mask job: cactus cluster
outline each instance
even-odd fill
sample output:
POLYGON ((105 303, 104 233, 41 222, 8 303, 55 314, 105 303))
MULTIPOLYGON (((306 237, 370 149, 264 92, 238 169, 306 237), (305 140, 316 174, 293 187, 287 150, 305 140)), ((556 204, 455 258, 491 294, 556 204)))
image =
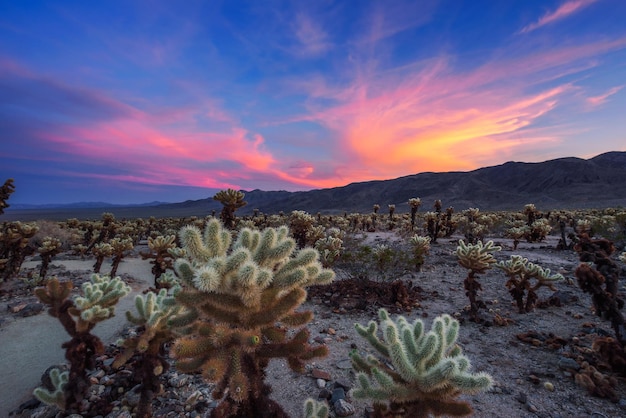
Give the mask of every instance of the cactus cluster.
POLYGON ((430 331, 426 331, 422 320, 418 319, 410 323, 400 315, 395 322, 390 318, 386 310, 380 309, 379 316, 382 339, 378 334, 378 324, 374 321, 370 321, 367 327, 356 324, 356 331, 366 339, 382 359, 371 355, 364 357, 355 351, 351 355, 353 367, 357 372, 354 396, 358 398, 368 398, 373 400, 375 408, 375 416, 394 416, 421 417, 445 415, 456 416, 469 415, 472 411, 469 404, 456 398, 461 394, 477 393, 488 389, 492 384, 492 378, 484 373, 470 373, 470 362, 456 343, 460 323, 447 314, 435 318, 430 331))
POLYGON ((334 277, 334 272, 325 269, 320 265, 318 252, 310 247, 296 251, 296 244, 287 227, 269 228, 262 231, 246 229, 240 231, 234 242, 230 232, 213 218, 207 223, 204 233, 194 226, 181 228, 179 237, 188 257, 176 260, 174 267, 184 287, 176 296, 176 300, 187 308, 187 312, 169 321, 183 335, 176 339, 171 351, 179 370, 186 372, 201 371, 206 379, 217 383, 213 394, 216 399, 225 398, 213 412, 213 416, 247 416, 256 410, 272 410, 279 416, 284 416, 281 407, 269 398, 270 387, 264 383, 264 369, 272 358, 284 358, 293 370, 302 371, 306 360, 326 355, 326 346, 312 347, 308 344, 309 333, 305 326, 312 318, 311 311, 299 312, 295 310, 306 300, 306 286, 329 283, 334 277), (289 328, 298 328, 295 333, 289 333, 289 328))

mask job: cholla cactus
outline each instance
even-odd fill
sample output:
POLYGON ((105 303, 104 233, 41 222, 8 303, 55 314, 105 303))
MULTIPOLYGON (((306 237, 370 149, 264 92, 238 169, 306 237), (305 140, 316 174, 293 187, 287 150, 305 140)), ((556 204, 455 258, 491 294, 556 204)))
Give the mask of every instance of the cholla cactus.
POLYGON ((29 244, 30 239, 36 234, 39 229, 36 224, 17 222, 2 223, 0 233, 0 268, 1 266, 0 274, 3 279, 7 279, 13 276, 17 276, 24 260, 28 252, 29 244))
POLYGON ((56 238, 47 236, 43 240, 42 245, 38 249, 42 261, 39 276, 42 281, 46 279, 45 278, 47 273, 48 267, 53 257, 57 254, 61 252, 62 245, 60 240, 56 238))
POLYGON ((329 414, 329 410, 328 406, 326 402, 320 402, 310 398, 305 401, 303 414, 304 418, 328 418, 329 414))
POLYGON ((125 363, 135 354, 139 355, 134 375, 136 381, 140 382, 140 399, 137 407, 136 416, 140 418, 152 417, 151 400, 160 390, 159 376, 168 369, 169 365, 166 359, 165 344, 173 340, 174 335, 168 323, 171 318, 180 313, 182 307, 177 304, 173 296, 168 293, 167 289, 161 289, 158 294, 149 291, 146 295, 136 295, 135 302, 137 317, 129 311, 125 312, 129 322, 140 327, 138 335, 128 338, 121 343, 126 350, 116 357, 112 367, 118 368, 125 363))
POLYGON ((416 215, 418 210, 422 203, 420 198, 411 198, 407 201, 410 207, 411 213, 411 230, 412 232, 414 228, 416 215))
POLYGON ((113 255, 111 272, 109 274, 112 278, 116 275, 118 267, 126 252, 132 250, 134 246, 133 245, 132 239, 128 238, 123 239, 119 238, 112 238, 109 243, 112 249, 111 255, 113 255))
POLYGON ((96 243, 92 248, 92 252, 96 259, 93 268, 95 273, 99 273, 105 258, 111 256, 113 252, 113 247, 108 243, 96 243))
POLYGON ((424 324, 419 318, 410 324, 402 315, 394 322, 385 310, 381 308, 379 315, 382 338, 377 335, 378 324, 371 320, 366 328, 356 323, 356 331, 367 340, 383 359, 382 361, 371 355, 364 358, 356 352, 351 353, 352 366, 357 372, 354 396, 358 398, 369 398, 374 401, 375 417, 392 416, 423 417, 444 415, 461 416, 470 414, 473 410, 468 403, 457 400, 457 396, 462 393, 471 394, 487 390, 492 384, 492 378, 484 373, 470 373, 470 362, 456 343, 459 330, 459 322, 447 314, 435 318, 430 331, 425 332, 424 324))
POLYGON ((550 275, 550 269, 544 269, 538 265, 530 262, 525 258, 518 255, 512 255, 509 260, 496 263, 495 266, 505 272, 509 279, 506 283, 506 286, 516 302, 520 313, 530 312, 534 307, 538 299, 536 292, 540 287, 545 286, 556 292, 555 283, 564 279, 561 274, 550 275), (528 292, 526 296, 526 302, 524 302, 524 298, 526 291, 528 292), (535 280, 534 284, 530 281, 535 280))
POLYGON ((417 271, 420 271, 423 264, 425 260, 425 256, 429 254, 430 248, 430 237, 421 236, 417 235, 412 236, 409 241, 411 248, 413 260, 417 271))
POLYGON ((222 221, 227 228, 233 228, 235 221, 235 211, 241 207, 245 206, 248 203, 243 200, 245 196, 243 192, 228 188, 228 189, 220 191, 214 195, 213 199, 218 201, 224 205, 220 215, 222 221))
POLYGON ((64 390, 69 380, 69 371, 62 371, 57 368, 52 368, 49 373, 50 381, 52 385, 51 389, 43 387, 38 387, 33 391, 33 395, 39 400, 49 405, 52 405, 64 411, 66 405, 65 392, 64 390))
POLYGON ((339 238, 331 236, 320 239, 315 243, 315 247, 320 254, 320 260, 323 266, 323 267, 327 268, 331 266, 338 260, 342 253, 344 249, 343 244, 343 240, 339 238))
POLYGON ((495 246, 492 240, 484 244, 480 241, 475 244, 467 244, 461 239, 455 253, 457 255, 459 264, 469 270, 468 275, 464 281, 464 287, 467 295, 470 301, 470 312, 473 320, 477 322, 479 309, 486 306, 483 302, 477 298, 478 290, 482 290, 482 287, 476 278, 476 274, 482 274, 496 263, 496 260, 491 252, 501 250, 501 246, 495 246))
POLYGON ((176 235, 170 235, 164 236, 160 235, 155 237, 149 237, 148 242, 149 252, 144 252, 140 253, 142 259, 152 259, 151 264, 153 265, 151 271, 154 276, 155 285, 154 287, 158 290, 160 287, 156 280, 169 269, 173 269, 173 255, 169 252, 176 247, 176 235))
POLYGON ((313 226, 314 221, 315 223, 315 218, 306 212, 298 210, 291 211, 289 218, 289 225, 292 232, 294 238, 299 248, 304 248, 307 243, 307 234, 313 226))
POLYGON ((0 188, 0 215, 4 213, 4 210, 10 206, 7 202, 11 194, 15 191, 14 180, 13 178, 8 178, 0 188))
POLYGON ((101 339, 90 333, 96 324, 113 316, 115 306, 119 299, 130 292, 130 287, 123 282, 119 277, 113 278, 92 274, 90 282, 82 283, 82 296, 77 296, 73 300, 68 298, 74 285, 70 281, 61 282, 55 277, 48 280, 45 287, 35 288, 35 294, 41 302, 49 306, 49 314, 59 320, 72 339, 61 346, 67 350, 65 356, 70 364, 69 381, 64 387, 65 405, 63 409, 77 411, 89 385, 86 370, 94 368, 96 356, 105 352, 101 339))
POLYGON ((185 334, 176 340, 171 352, 177 360, 177 368, 183 372, 201 371, 206 379, 217 382, 213 395, 215 399, 222 398, 229 388, 226 398, 213 412, 213 416, 253 416, 254 411, 281 411, 281 407, 269 398, 269 386, 264 383, 264 370, 271 358, 285 358, 293 370, 302 371, 306 360, 326 355, 326 346, 312 347, 308 345, 309 331, 303 326, 312 319, 312 313, 294 311, 306 300, 306 286, 330 283, 334 277, 334 272, 322 268, 316 249, 306 248, 294 252, 296 244, 287 227, 269 228, 262 231, 242 229, 233 244, 231 233, 213 218, 207 224, 204 235, 194 226, 183 227, 179 234, 181 243, 189 258, 176 260, 174 267, 184 287, 176 296, 176 300, 188 308, 188 312, 170 321, 185 334), (289 327, 303 327, 292 334, 287 332, 289 327))

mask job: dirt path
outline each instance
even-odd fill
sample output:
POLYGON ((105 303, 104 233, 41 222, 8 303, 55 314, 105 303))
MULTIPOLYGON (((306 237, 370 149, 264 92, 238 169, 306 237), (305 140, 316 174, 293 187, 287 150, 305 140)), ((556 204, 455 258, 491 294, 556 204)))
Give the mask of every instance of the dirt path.
MULTIPOLYGON (((44 313, 9 323, 0 328, 0 367, 3 371, 3 377, 0 381, 0 412, 5 416, 25 401, 31 398, 30 394, 40 383, 41 375, 49 366, 65 362, 63 350, 60 345, 69 339, 58 320, 44 313)), ((107 344, 113 341, 126 322, 125 311, 134 310, 134 297, 143 291, 151 277, 150 266, 147 262, 136 258, 129 258, 120 264, 118 274, 126 273, 135 278, 131 293, 120 300, 116 308, 116 316, 97 325, 93 332, 107 344)), ((91 270, 94 260, 62 260, 54 263, 58 265, 64 265, 67 270, 91 270)), ((37 266, 38 262, 32 261, 23 264, 25 268, 37 266)), ((111 267, 105 264, 101 270, 106 273, 111 267)))

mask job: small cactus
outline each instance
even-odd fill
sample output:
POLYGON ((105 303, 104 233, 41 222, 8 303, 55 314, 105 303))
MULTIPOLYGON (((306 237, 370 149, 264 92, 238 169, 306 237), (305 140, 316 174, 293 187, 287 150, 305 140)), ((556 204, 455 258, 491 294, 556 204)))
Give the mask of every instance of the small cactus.
POLYGON ((431 414, 436 416, 441 415, 461 416, 470 414, 472 410, 469 404, 455 399, 461 393, 471 394, 487 390, 492 384, 492 378, 484 373, 470 373, 470 362, 456 343, 459 330, 459 322, 448 315, 439 316, 434 321, 430 331, 425 332, 424 324, 419 318, 410 324, 402 315, 394 322, 389 316, 386 310, 380 309, 379 316, 382 338, 378 334, 378 324, 371 320, 366 328, 356 323, 356 331, 366 339, 384 360, 370 355, 365 358, 356 352, 351 353, 352 366, 357 372, 354 394, 355 398, 368 398, 373 400, 377 416, 427 417, 431 414))
POLYGON ((561 274, 552 275, 549 269, 544 269, 538 265, 530 262, 525 258, 518 255, 512 255, 510 259, 495 264, 496 267, 504 271, 509 278, 506 285, 517 304, 520 313, 530 312, 534 307, 538 298, 536 292, 540 287, 545 286, 555 291, 554 283, 565 279, 561 274), (523 301, 526 295, 526 302, 523 301), (535 283, 530 283, 533 279, 535 283))

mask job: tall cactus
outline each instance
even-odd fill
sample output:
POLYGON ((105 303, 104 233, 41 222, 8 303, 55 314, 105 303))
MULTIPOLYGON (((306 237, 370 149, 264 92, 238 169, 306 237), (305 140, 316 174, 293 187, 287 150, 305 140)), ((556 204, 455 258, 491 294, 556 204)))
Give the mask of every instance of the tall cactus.
MULTIPOLYGON (((68 382, 63 387, 64 410, 77 411, 89 385, 86 370, 95 368, 95 356, 104 353, 104 347, 101 340, 91 333, 96 324, 113 316, 115 306, 121 297, 130 292, 130 287, 123 282, 119 277, 113 278, 93 274, 90 281, 82 284, 82 295, 71 299, 70 295, 73 285, 70 281, 61 282, 55 277, 48 280, 45 287, 39 287, 35 289, 35 294, 41 302, 49 306, 49 314, 59 320, 72 339, 61 346, 66 350, 65 356, 70 364, 68 382)), ((57 394, 55 404, 59 403, 59 394, 57 394)))
POLYGON ((152 417, 152 407, 151 403, 154 395, 160 391, 160 385, 159 376, 170 367, 165 355, 165 344, 174 339, 174 335, 167 321, 181 312, 182 307, 177 304, 173 296, 169 294, 167 289, 161 289, 159 293, 149 292, 145 295, 137 295, 135 299, 136 315, 127 310, 126 315, 128 321, 135 325, 139 326, 139 333, 124 340, 122 344, 125 349, 114 361, 113 367, 117 368, 130 360, 133 355, 137 354, 134 377, 136 381, 140 382, 140 399, 137 406, 136 417, 141 418, 152 417))
POLYGON ((463 267, 469 270, 468 275, 464 281, 464 287, 470 302, 470 312, 473 320, 478 322, 478 312, 480 308, 485 307, 484 303, 478 297, 478 291, 482 290, 482 286, 477 280, 476 275, 484 273, 488 269, 497 262, 491 252, 494 251, 500 251, 502 247, 494 245, 493 241, 489 241, 484 245, 481 240, 475 244, 467 244, 461 239, 455 253, 458 258, 458 263, 463 267))
POLYGON ((296 312, 297 308, 306 300, 306 286, 329 283, 334 277, 334 272, 321 267, 318 251, 309 247, 295 251, 296 244, 287 227, 269 228, 261 231, 245 228, 241 230, 233 244, 231 234, 214 218, 207 223, 204 233, 193 226, 183 227, 178 235, 188 258, 177 259, 174 268, 184 287, 176 296, 177 301, 187 308, 187 312, 170 322, 184 334, 176 340, 172 350, 178 369, 185 372, 201 371, 206 379, 217 382, 213 395, 216 399, 222 398, 228 388, 228 394, 211 416, 253 417, 261 411, 272 411, 273 416, 286 416, 278 404, 269 398, 270 387, 264 382, 264 370, 271 358, 285 358, 292 370, 303 371, 305 361, 328 354, 325 346, 312 347, 308 344, 309 332, 304 326, 313 318, 310 311, 296 312), (288 329, 302 327, 294 333, 288 333, 288 329))
POLYGON ((375 409, 374 417, 392 417, 402 416, 419 418, 434 415, 464 416, 472 412, 471 406, 467 403, 456 399, 458 395, 477 393, 488 389, 492 384, 492 378, 484 373, 470 373, 470 362, 456 343, 460 323, 447 314, 435 318, 430 331, 425 332, 424 323, 418 318, 412 324, 400 315, 395 322, 389 316, 386 310, 380 309, 379 316, 382 338, 378 334, 378 323, 370 321, 367 328, 356 323, 356 331, 367 340, 383 359, 370 355, 365 358, 356 352, 351 353, 352 366, 357 372, 354 396, 358 398, 368 398, 373 400, 375 409))
POLYGON ((220 215, 222 221, 227 228, 233 228, 235 221, 235 211, 239 208, 244 206, 248 203, 243 200, 245 196, 243 192, 232 189, 228 189, 220 191, 214 195, 213 199, 222 203, 223 207, 220 215))

